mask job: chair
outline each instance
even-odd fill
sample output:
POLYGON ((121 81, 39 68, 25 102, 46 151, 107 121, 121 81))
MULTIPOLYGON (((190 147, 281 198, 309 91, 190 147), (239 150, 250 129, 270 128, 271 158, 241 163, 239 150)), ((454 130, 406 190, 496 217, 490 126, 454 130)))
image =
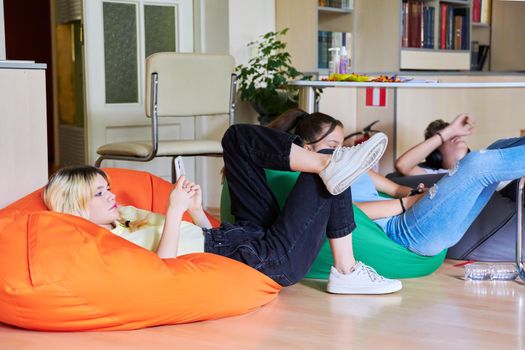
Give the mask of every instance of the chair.
POLYGON ((145 108, 146 116, 151 118, 151 124, 152 136, 151 141, 139 141, 121 142, 102 145, 96 150, 100 156, 95 163, 95 167, 100 167, 102 161, 108 159, 147 162, 157 157, 172 157, 172 182, 175 182, 174 159, 178 156, 222 156, 222 147, 220 141, 199 139, 190 140, 160 141, 158 134, 159 127, 158 117, 188 117, 222 115, 229 114, 229 125, 233 124, 236 89, 236 77, 234 73, 235 66, 233 56, 226 55, 162 52, 153 54, 146 59, 146 93, 145 108))

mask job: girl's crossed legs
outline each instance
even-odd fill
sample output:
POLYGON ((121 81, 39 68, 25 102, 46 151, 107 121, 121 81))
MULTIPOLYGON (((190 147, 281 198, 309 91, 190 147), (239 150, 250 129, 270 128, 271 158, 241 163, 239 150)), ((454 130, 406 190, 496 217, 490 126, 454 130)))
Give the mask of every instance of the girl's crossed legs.
POLYGON ((349 189, 338 195, 329 194, 319 174, 331 160, 331 155, 307 151, 297 144, 301 141, 296 136, 259 126, 238 124, 231 127, 226 133, 223 140, 225 171, 231 196, 232 212, 236 219, 236 225, 225 223, 218 229, 206 230, 205 250, 232 258, 252 266, 284 286, 292 285, 304 277, 313 263, 323 243, 325 232, 330 240, 334 257, 334 266, 328 287, 330 291, 338 293, 371 293, 376 294, 392 292, 401 289, 400 281, 384 279, 378 276, 370 277, 372 270, 361 263, 356 263, 353 256, 351 233, 355 227, 353 217, 351 193, 349 189), (309 171, 300 175, 286 202, 282 212, 266 181, 264 168, 288 171, 309 171))

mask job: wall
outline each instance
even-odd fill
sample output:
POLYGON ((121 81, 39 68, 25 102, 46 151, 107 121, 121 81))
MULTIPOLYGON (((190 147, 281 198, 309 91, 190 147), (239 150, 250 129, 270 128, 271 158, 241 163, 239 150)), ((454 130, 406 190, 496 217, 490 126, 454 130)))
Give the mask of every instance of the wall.
MULTIPOLYGON (((273 0, 195 0, 194 4, 195 32, 195 48, 196 52, 219 53, 229 53, 235 58, 236 64, 246 63, 250 58, 250 51, 245 45, 249 42, 255 40, 264 33, 275 30, 275 6, 273 0)), ((223 166, 222 159, 213 159, 208 157, 198 160, 200 179, 204 194, 203 203, 204 207, 214 214, 218 214, 220 203, 221 177, 219 173, 223 166)), ((218 138, 224 133, 225 120, 216 119, 198 120, 197 135, 218 138)), ((248 104, 237 101, 237 107, 235 117, 235 122, 253 123, 257 121, 257 115, 248 104)))
POLYGON ((492 71, 525 71, 525 42, 524 38, 525 28, 525 21, 523 21, 525 14, 525 2, 521 1, 493 1, 492 12, 491 39, 491 63, 490 67, 492 71))
POLYGON ((229 20, 228 7, 228 0, 194 0, 194 24, 195 52, 218 53, 229 53, 229 29, 228 24, 229 20))
MULTIPOLYGON (((275 0, 229 0, 229 22, 230 54, 234 56, 237 64, 246 64, 252 56, 252 53, 247 46, 247 43, 258 39, 258 37, 270 31, 275 31, 275 0)), ((257 121, 257 115, 253 109, 249 104, 238 101, 236 113, 236 122, 253 123, 257 121)))

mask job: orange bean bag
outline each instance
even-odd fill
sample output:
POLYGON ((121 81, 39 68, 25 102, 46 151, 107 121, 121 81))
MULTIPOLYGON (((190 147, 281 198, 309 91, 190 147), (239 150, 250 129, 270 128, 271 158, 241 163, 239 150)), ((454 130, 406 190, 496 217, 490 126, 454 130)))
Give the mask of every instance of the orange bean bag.
MULTIPOLYGON (((245 313, 267 303, 275 298, 281 287, 268 277, 241 263, 221 256, 203 253, 190 254, 174 259, 161 259, 155 254, 139 247, 82 218, 46 211, 41 199, 39 190, 0 210, 0 322, 28 329, 59 331, 103 330, 127 330, 159 325, 183 323, 213 319, 245 313)), ((118 169, 106 169, 119 203, 163 213, 166 208, 166 200, 172 185, 164 180, 144 172, 118 169)))

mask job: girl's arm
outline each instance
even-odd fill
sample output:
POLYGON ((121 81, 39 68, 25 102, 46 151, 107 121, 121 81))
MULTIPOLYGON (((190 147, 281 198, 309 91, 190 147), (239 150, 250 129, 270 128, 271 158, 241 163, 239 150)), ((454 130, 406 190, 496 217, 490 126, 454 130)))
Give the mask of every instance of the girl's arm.
POLYGON ((177 256, 180 233, 180 226, 184 212, 189 209, 193 201, 193 197, 195 196, 195 191, 190 188, 184 187, 185 177, 181 176, 170 194, 168 201, 168 207, 164 226, 160 242, 157 251, 157 255, 162 258, 173 258, 177 256))
POLYGON ((372 180, 377 191, 384 193, 395 198, 408 197, 413 188, 405 186, 400 185, 379 174, 374 171, 369 171, 368 173, 372 180))
POLYGON ((412 196, 388 200, 365 202, 354 202, 354 204, 366 214, 372 220, 399 215, 403 213, 403 208, 401 205, 400 201, 403 201, 403 205, 406 211, 411 207, 420 199, 423 194, 420 194, 412 196))
POLYGON ((473 118, 466 114, 460 114, 446 127, 438 133, 442 135, 437 134, 411 148, 400 156, 395 162, 395 166, 398 171, 404 175, 421 175, 426 173, 418 164, 426 158, 431 152, 440 147, 442 143, 455 137, 460 137, 469 135, 472 133, 475 123, 473 118))
POLYGON ((409 193, 413 190, 409 187, 399 185, 379 174, 373 171, 368 172, 374 184, 374 185, 378 191, 394 197, 394 199, 389 200, 385 200, 365 202, 354 202, 354 204, 362 210, 367 216, 373 220, 386 217, 394 216, 403 213, 403 208, 408 209, 421 198, 422 194, 412 196, 408 197, 409 193), (403 206, 402 208, 400 201, 403 201, 403 206))
POLYGON ((414 146, 404 153, 397 159, 395 163, 395 167, 397 171, 404 175, 421 175, 426 173, 418 164, 422 161, 431 153, 441 145, 442 143, 441 137, 437 134, 414 146))

